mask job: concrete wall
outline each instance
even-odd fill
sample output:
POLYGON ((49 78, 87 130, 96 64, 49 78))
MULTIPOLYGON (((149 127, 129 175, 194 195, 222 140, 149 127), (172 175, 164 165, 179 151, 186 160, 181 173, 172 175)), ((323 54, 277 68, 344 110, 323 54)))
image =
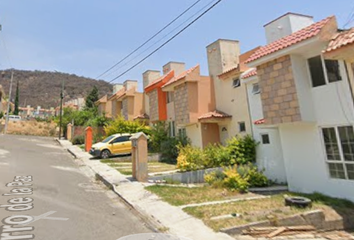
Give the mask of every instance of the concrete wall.
POLYGON ((126 98, 122 100, 122 115, 125 120, 128 120, 128 99, 126 98))
POLYGON ((196 147, 203 148, 203 143, 201 129, 201 124, 199 123, 195 123, 197 124, 193 124, 186 127, 186 131, 187 137, 191 140, 191 144, 196 147))
POLYGON ((282 142, 283 151, 284 155, 286 170, 288 176, 289 190, 292 191, 310 193, 316 191, 335 197, 346 198, 354 202, 354 181, 334 179, 330 178, 325 158, 325 151, 321 138, 319 126, 315 124, 301 124, 284 124, 280 126, 280 135, 282 142))
POLYGON ((166 64, 163 67, 163 74, 167 74, 169 71, 174 70, 175 76, 177 76, 181 74, 181 73, 185 71, 185 63, 177 62, 170 62, 166 64))
MULTIPOLYGON (((155 80, 159 78, 161 76, 160 71, 150 70, 149 70, 143 73, 143 89, 144 89, 151 83, 155 80)), ((144 97, 143 101, 144 103, 143 108, 144 106, 144 112, 148 115, 150 115, 149 97, 148 94, 145 93, 145 90, 144 93, 144 97)))
POLYGON ((264 26, 266 35, 267 43, 270 43, 297 31, 314 23, 313 18, 314 17, 295 14, 290 13, 282 16, 279 18, 269 23, 264 26))

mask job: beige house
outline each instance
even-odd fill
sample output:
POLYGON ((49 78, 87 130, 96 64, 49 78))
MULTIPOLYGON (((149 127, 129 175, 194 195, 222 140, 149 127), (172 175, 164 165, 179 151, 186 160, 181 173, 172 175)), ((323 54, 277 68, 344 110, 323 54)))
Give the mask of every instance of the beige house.
MULTIPOLYGON (((200 121, 200 118, 215 108, 214 89, 211 79, 207 76, 202 76, 200 73, 200 66, 197 65, 185 71, 177 71, 184 68, 184 64, 180 64, 176 72, 174 77, 162 86, 162 91, 166 93, 167 99, 167 118, 172 129, 177 128, 171 131, 177 131, 179 135, 186 135, 191 141, 192 145, 203 148, 210 144, 219 142, 218 126, 214 123, 200 121)), ((164 72, 169 72, 173 70, 173 65, 168 65, 164 67, 164 72)))
POLYGON ((126 80, 123 84, 119 84, 115 85, 114 89, 115 93, 107 99, 110 103, 111 116, 114 118, 121 116, 125 119, 131 121, 135 119, 140 119, 144 117, 143 106, 143 97, 144 97, 143 93, 137 92, 138 85, 136 80, 126 80))
POLYGON ((99 115, 103 115, 109 118, 113 117, 112 116, 112 111, 111 113, 112 107, 112 101, 110 100, 109 99, 108 95, 106 94, 97 101, 95 103, 98 109, 98 113, 99 115))
POLYGON ((207 46, 207 51, 209 70, 209 74, 214 85, 215 91, 216 107, 213 114, 206 115, 200 120, 203 122, 215 123, 219 132, 221 143, 225 144, 226 140, 234 136, 239 135, 252 134, 252 131, 246 87, 240 80, 240 75, 249 68, 244 63, 258 48, 254 49, 243 54, 240 54, 240 47, 238 41, 221 39, 207 46))

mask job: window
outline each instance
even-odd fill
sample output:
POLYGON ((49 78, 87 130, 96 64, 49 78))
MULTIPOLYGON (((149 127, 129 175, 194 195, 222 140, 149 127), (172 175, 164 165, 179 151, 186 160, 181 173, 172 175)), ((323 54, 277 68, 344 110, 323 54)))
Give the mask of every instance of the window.
POLYGON ((261 136, 262 140, 262 144, 270 144, 270 141, 269 134, 262 134, 261 136))
POLYGON ((245 132, 246 130, 245 122, 241 122, 237 123, 239 124, 239 132, 245 132))
POLYGON ((119 143, 123 142, 130 141, 130 137, 132 136, 120 136, 122 137, 118 137, 111 142, 112 143, 119 143))
POLYGON ((328 82, 334 82, 342 80, 340 73, 339 66, 339 64, 337 60, 325 60, 325 64, 328 78, 328 82))
POLYGON ((169 136, 171 137, 175 137, 175 123, 176 122, 172 121, 170 122, 169 123, 169 136))
POLYGON ((239 78, 237 78, 233 80, 233 84, 232 82, 234 88, 241 86, 241 83, 239 78))
POLYGON ((179 136, 182 137, 186 137, 187 136, 186 133, 186 129, 184 128, 180 128, 178 131, 179 136))
POLYGON ((354 133, 353 126, 343 126, 339 127, 323 128, 322 131, 323 139, 325 148, 328 167, 331 178, 342 179, 347 179, 354 180, 354 133))
POLYGON ((326 84, 323 68, 321 56, 317 56, 309 59, 308 60, 311 76, 312 82, 312 86, 314 87, 321 86, 326 84))
POLYGON ((313 87, 316 87, 324 85, 328 83, 334 82, 342 80, 342 78, 340 74, 339 63, 337 60, 323 60, 321 56, 317 56, 309 59, 308 60, 309 67, 311 76, 312 84, 313 87), (324 70, 324 66, 326 70, 325 72, 324 70))
POLYGON ((254 83, 256 84, 253 84, 252 89, 252 93, 255 94, 259 94, 260 92, 260 88, 258 83, 254 83))

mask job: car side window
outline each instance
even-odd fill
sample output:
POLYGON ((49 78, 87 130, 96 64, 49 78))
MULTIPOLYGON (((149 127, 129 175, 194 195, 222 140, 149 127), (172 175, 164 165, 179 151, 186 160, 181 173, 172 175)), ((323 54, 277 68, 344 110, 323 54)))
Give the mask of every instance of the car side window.
POLYGON ((120 137, 122 138, 122 142, 130 141, 130 137, 132 136, 122 136, 124 137, 120 137))
POLYGON ((122 142, 122 137, 118 137, 110 142, 113 143, 111 144, 122 142))

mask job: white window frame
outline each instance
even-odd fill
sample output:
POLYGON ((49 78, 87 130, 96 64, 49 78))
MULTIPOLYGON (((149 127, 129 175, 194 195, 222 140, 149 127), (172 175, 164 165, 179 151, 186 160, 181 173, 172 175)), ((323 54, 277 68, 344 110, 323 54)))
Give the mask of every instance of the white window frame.
POLYGON ((338 129, 340 127, 353 127, 354 132, 354 128, 353 124, 340 124, 338 125, 324 125, 319 127, 319 132, 321 140, 322 143, 321 143, 326 165, 328 178, 334 180, 354 181, 354 179, 349 179, 348 175, 348 171, 346 165, 346 164, 350 164, 354 165, 354 161, 345 161, 344 159, 344 155, 342 147, 340 140, 340 137, 338 129), (335 160, 328 160, 327 156, 327 152, 323 135, 323 129, 327 129, 325 128, 334 128, 337 140, 337 142, 339 153, 341 159, 337 161, 335 160), (343 166, 344 171, 345 179, 331 177, 329 165, 328 163, 342 164, 343 166))
POLYGON ((342 70, 343 64, 342 66, 343 62, 342 60, 337 60, 338 62, 339 68, 339 72, 342 78, 343 79, 333 82, 329 82, 326 68, 325 61, 323 54, 319 54, 314 56, 308 57, 306 59, 307 70, 310 81, 311 88, 315 89, 321 87, 325 86, 329 84, 333 84, 338 83, 344 81, 343 77, 347 77, 347 75, 344 71, 344 74, 342 70), (315 57, 319 56, 320 56, 323 70, 325 79, 325 84, 323 85, 314 87, 313 84, 312 76, 311 75, 311 71, 308 60, 311 58, 315 57))

